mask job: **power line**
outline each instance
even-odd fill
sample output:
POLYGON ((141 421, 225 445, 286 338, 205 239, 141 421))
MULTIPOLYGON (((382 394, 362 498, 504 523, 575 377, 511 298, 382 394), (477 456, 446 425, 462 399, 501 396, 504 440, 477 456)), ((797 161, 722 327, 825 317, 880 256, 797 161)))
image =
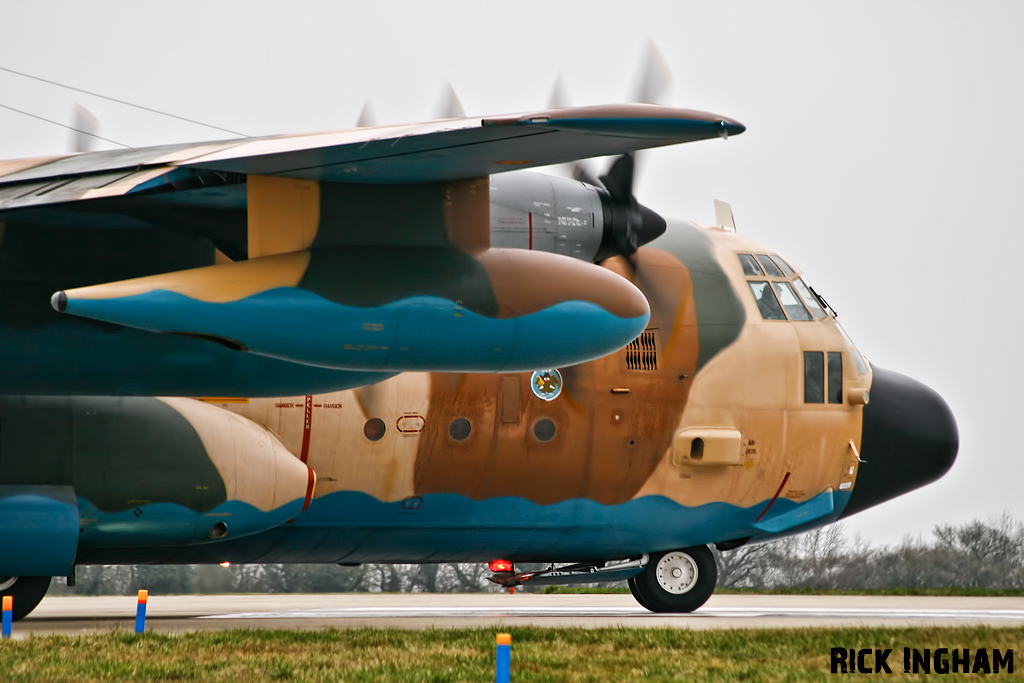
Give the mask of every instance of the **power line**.
POLYGON ((162 111, 136 104, 90 91, 49 80, 0 66, 0 70, 34 80, 89 95, 149 112, 158 114, 190 123, 217 130, 238 136, 248 138, 252 136, 242 133, 162 111))
POLYGON ((49 123, 108 142, 129 149, 135 149, 130 146, 98 135, 87 131, 83 130, 55 121, 0 103, 0 107, 18 113, 49 123))

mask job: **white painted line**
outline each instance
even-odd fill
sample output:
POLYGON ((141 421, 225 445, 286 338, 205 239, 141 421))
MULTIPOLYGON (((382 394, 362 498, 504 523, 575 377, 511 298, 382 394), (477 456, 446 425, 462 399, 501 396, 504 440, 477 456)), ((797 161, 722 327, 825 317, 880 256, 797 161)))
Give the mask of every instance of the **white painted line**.
POLYGON ((603 617, 655 617, 750 618, 779 617, 918 619, 995 620, 1024 621, 1024 610, 939 609, 873 608, 769 608, 727 607, 707 608, 688 614, 657 614, 635 607, 606 607, 599 610, 582 607, 523 607, 511 606, 506 608, 424 607, 363 607, 228 613, 198 617, 205 619, 297 619, 316 618, 320 619, 369 618, 407 618, 411 617, 438 618, 450 617, 463 618, 561 617, 566 618, 603 617))

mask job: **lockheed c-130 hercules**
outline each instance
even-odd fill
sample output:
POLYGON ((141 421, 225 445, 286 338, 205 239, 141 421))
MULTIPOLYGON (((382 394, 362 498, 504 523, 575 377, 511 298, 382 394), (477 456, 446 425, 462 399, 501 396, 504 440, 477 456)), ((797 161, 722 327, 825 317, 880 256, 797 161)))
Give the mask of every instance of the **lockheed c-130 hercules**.
POLYGON ((718 204, 716 227, 666 220, 633 197, 633 153, 641 149, 739 135, 745 127, 725 116, 653 105, 631 104, 557 109, 521 114, 0 162, 0 349, 8 360, 0 377, 0 588, 21 618, 37 605, 54 575, 73 577, 75 565, 132 563, 493 561, 491 578, 501 586, 627 579, 636 600, 652 611, 692 611, 713 592, 717 574, 709 543, 725 550, 822 526, 937 479, 952 465, 959 444, 955 420, 940 396, 912 379, 869 365, 794 263, 736 231, 728 205, 718 204), (522 169, 621 154, 602 179, 572 180, 522 169), (520 572, 525 562, 549 563, 544 571, 520 572))

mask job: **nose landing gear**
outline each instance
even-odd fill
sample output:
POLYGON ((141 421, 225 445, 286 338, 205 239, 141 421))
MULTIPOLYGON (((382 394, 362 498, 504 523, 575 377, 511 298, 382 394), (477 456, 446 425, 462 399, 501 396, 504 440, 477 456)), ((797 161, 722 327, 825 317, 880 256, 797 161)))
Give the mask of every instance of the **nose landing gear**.
POLYGON ((692 547, 652 554, 646 567, 641 573, 628 580, 630 590, 637 602, 652 612, 691 612, 704 604, 714 591, 717 581, 717 566, 710 550, 706 545, 692 547))

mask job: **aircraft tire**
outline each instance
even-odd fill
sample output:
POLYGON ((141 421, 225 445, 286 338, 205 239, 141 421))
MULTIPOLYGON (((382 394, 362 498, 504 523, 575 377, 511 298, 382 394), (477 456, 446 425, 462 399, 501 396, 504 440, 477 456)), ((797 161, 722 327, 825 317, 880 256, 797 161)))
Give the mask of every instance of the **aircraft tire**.
POLYGON ((14 621, 18 621, 24 618, 36 608, 46 594, 50 585, 51 577, 24 576, 16 577, 6 577, 0 576, 0 596, 13 596, 12 615, 14 621))
POLYGON ((653 612, 683 613, 695 610, 704 604, 713 593, 717 582, 717 566, 713 555, 707 546, 695 546, 687 548, 651 554, 647 567, 638 575, 631 580, 630 588, 639 603, 653 612))
POLYGON ((628 585, 631 593, 635 599, 641 606, 650 611, 656 611, 643 595, 638 586, 636 577, 632 577, 627 580, 628 585))

